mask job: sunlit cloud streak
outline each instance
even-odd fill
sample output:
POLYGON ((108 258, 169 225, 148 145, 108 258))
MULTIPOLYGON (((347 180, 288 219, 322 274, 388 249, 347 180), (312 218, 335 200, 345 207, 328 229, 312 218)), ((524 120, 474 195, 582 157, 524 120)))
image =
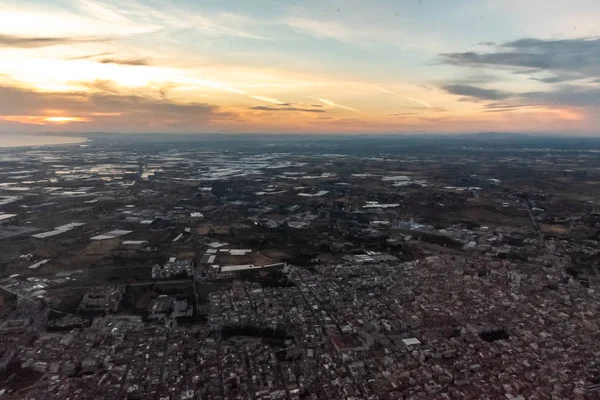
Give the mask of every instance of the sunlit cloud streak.
POLYGON ((295 107, 280 107, 260 106, 250 107, 251 110, 260 111, 288 111, 286 112, 294 111, 298 112, 319 113, 326 113, 327 111, 320 109, 311 109, 295 107))
POLYGON ((119 65, 138 66, 146 66, 150 65, 150 61, 144 58, 127 59, 111 58, 104 58, 97 61, 103 64, 115 64, 119 65))
POLYGON ((326 99, 319 98, 315 99, 323 103, 332 107, 339 108, 354 112, 356 113, 360 113, 360 111, 354 108, 338 104, 326 99))
POLYGON ((243 90, 236 88, 230 86, 222 83, 213 81, 196 79, 187 77, 178 77, 179 81, 190 84, 207 87, 245 96, 258 100, 278 105, 286 104, 287 103, 270 97, 255 95, 243 90))
POLYGON ((108 40, 107 38, 97 37, 43 37, 21 36, 10 35, 4 34, 0 34, 0 48, 39 48, 60 45, 65 45, 81 43, 103 42, 108 40))
POLYGON ((413 97, 403 95, 399 93, 383 88, 376 86, 372 86, 372 87, 381 92, 386 93, 393 94, 404 99, 417 103, 424 106, 428 108, 433 108, 430 104, 424 101, 417 99, 413 97))
POLYGON ((250 95, 251 98, 262 101, 274 104, 283 105, 288 103, 283 102, 273 98, 264 96, 250 95))

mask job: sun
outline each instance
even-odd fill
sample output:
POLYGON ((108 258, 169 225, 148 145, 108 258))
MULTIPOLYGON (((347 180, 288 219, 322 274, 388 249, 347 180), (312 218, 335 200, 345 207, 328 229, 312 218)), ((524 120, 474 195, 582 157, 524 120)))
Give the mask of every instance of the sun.
POLYGON ((43 121, 52 123, 56 123, 60 124, 74 122, 84 122, 89 120, 87 118, 75 117, 47 117, 43 119, 43 121))

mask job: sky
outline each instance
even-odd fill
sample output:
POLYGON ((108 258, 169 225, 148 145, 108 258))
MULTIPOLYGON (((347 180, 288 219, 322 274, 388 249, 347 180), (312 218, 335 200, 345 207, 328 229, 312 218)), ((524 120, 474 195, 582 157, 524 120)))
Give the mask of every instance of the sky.
POLYGON ((453 133, 490 131, 600 136, 600 0, 589 0, 303 0, 0 0, 0 133, 26 132, 221 133, 453 133))

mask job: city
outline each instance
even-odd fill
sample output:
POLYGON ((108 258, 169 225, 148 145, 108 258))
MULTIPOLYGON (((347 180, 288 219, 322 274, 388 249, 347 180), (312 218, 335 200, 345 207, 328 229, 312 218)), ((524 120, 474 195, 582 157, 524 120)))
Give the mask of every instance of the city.
POLYGON ((432 139, 270 137, 254 138, 206 137, 141 140, 133 136, 106 136, 78 144, 30 148, 0 149, 0 399, 600 399, 600 291, 600 142, 591 139, 585 144, 564 140, 496 140, 492 137, 432 139))

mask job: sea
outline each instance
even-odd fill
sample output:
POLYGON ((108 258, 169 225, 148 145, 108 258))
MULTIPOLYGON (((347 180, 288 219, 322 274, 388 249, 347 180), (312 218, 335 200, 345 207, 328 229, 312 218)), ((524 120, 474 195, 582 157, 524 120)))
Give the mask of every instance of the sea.
POLYGON ((60 145, 84 143, 88 140, 86 138, 62 136, 44 135, 28 135, 24 134, 20 135, 16 134, 0 134, 0 148, 23 147, 37 146, 60 145))

